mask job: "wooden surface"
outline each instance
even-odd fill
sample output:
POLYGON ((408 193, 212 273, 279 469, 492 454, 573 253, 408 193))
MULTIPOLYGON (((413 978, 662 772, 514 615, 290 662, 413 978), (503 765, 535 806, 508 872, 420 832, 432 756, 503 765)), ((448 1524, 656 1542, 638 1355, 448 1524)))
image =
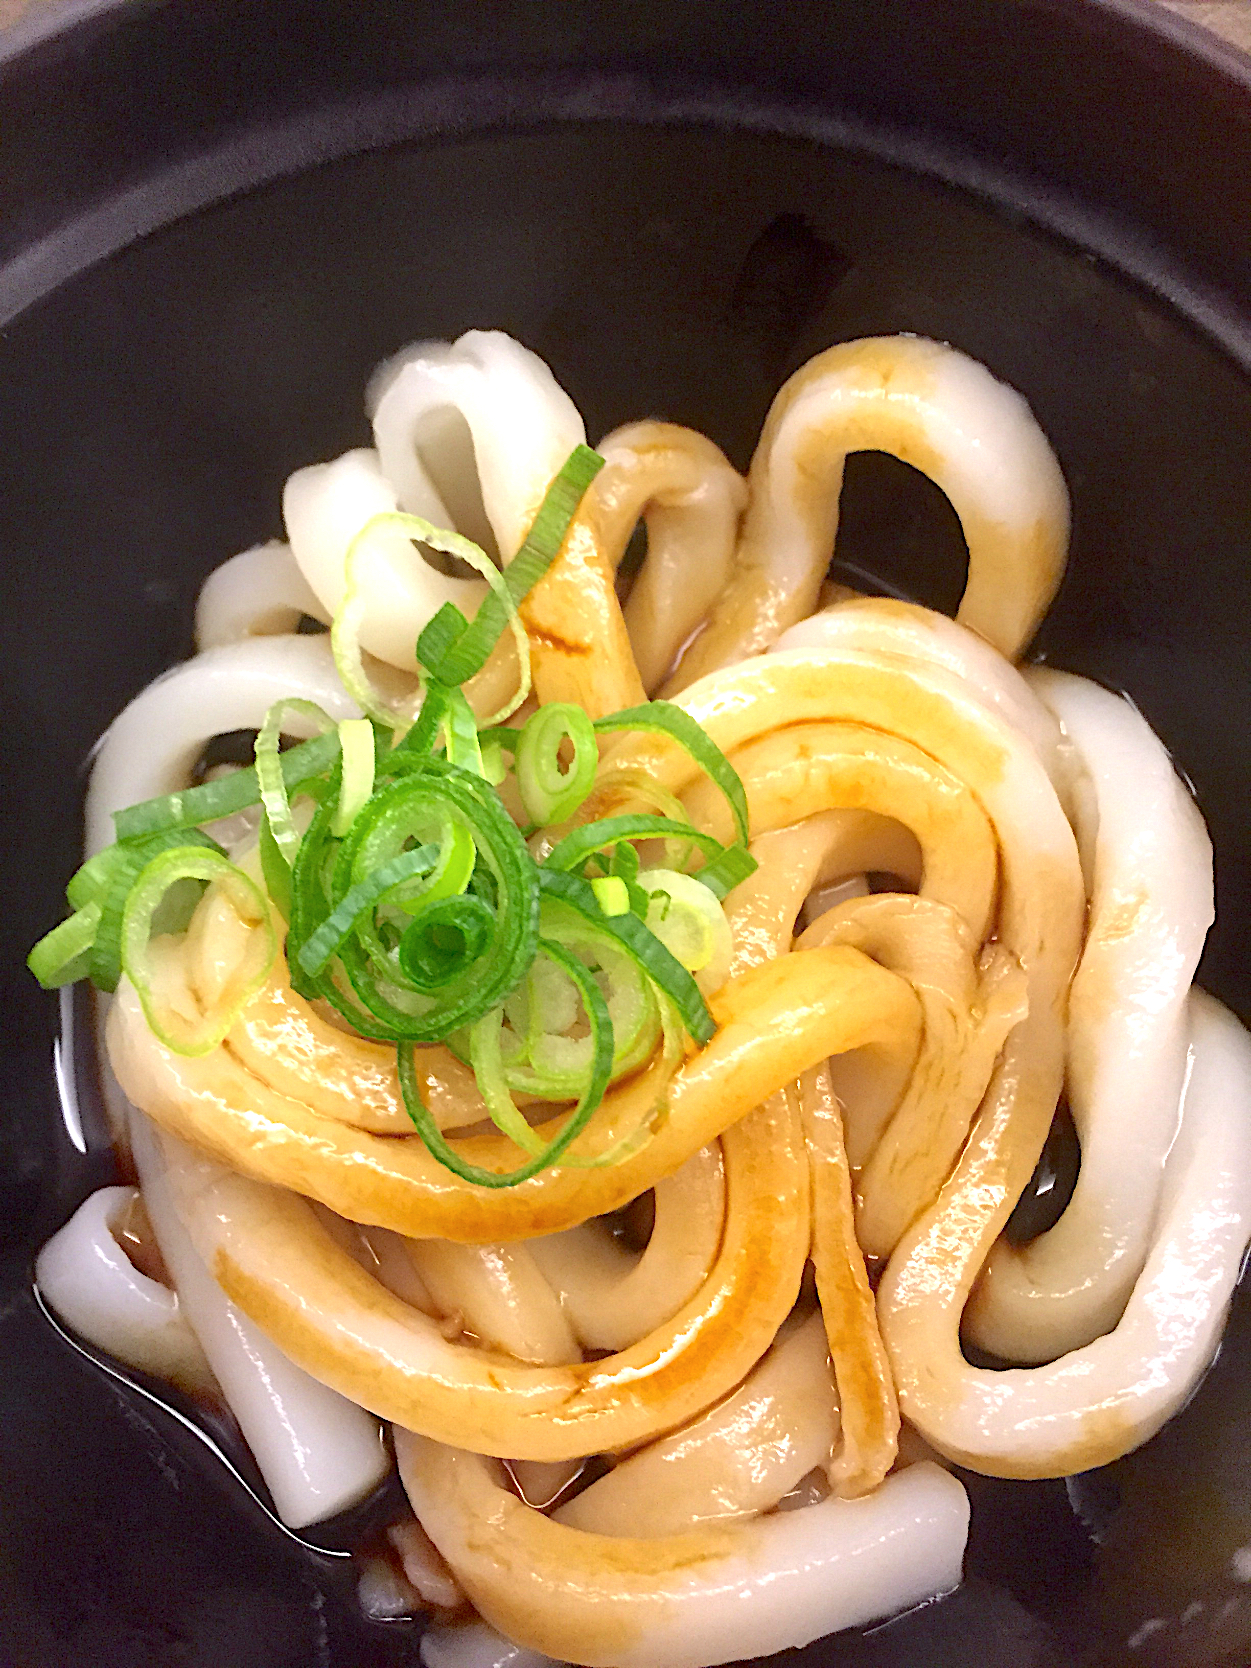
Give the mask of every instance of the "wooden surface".
POLYGON ((1251 53, 1251 0, 1163 0, 1169 9, 1207 27, 1244 50, 1251 53))
MULTIPOLYGON (((1210 28, 1218 34, 1251 53, 1251 0, 1156 0, 1174 11, 1210 28)), ((56 0, 0 0, 0 27, 8 25, 32 7, 54 3, 56 0)))

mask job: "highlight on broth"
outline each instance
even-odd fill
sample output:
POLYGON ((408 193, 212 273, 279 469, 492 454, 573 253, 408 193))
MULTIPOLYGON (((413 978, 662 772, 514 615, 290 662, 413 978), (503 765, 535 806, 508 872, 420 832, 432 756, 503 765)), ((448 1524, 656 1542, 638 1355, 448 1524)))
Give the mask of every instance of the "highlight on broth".
POLYGON ((202 587, 196 655, 139 694, 99 744, 87 802, 88 861, 68 886, 71 914, 31 955, 48 986, 88 976, 100 991, 116 1137, 140 1184, 94 1193, 38 1257, 39 1289, 68 1326, 126 1362, 227 1403, 288 1525, 313 1524, 364 1498, 396 1463, 413 1512, 362 1565, 361 1599, 375 1616, 431 1610, 427 1668, 521 1662, 508 1645, 591 1668, 694 1668, 769 1653, 893 1614, 958 1586, 970 1507, 951 1463, 998 1477, 1057 1478, 1109 1462, 1146 1440, 1184 1403, 1213 1357, 1251 1228, 1251 1045, 1235 1018, 1191 983, 1213 910, 1208 834, 1164 749, 1131 703, 1079 677, 1019 663, 1064 573, 1069 500, 1056 458, 1022 398, 953 348, 907 336, 843 343, 813 358, 777 394, 745 481, 706 437, 663 421, 630 423, 588 450, 580 415, 541 360, 500 333, 471 332, 452 345, 421 343, 381 368, 368 390, 375 445, 293 474, 282 503, 288 538, 227 560, 202 587), (846 455, 889 451, 932 477, 959 514, 970 553, 957 619, 828 583, 846 455), (1055 1120, 1071 1116, 1082 1150, 1073 1195, 1025 1238, 1019 1211, 1055 1120), (616 574, 642 520, 646 557, 620 602, 616 574))

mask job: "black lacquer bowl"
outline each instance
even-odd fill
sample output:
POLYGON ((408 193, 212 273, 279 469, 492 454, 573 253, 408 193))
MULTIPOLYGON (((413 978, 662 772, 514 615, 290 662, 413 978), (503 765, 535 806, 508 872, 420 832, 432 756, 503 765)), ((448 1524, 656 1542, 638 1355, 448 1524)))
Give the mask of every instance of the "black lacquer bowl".
MULTIPOLYGON (((1251 1019, 1251 65, 1153 7, 1101 0, 528 0, 132 0, 49 9, 0 43, 0 655, 3 665, 3 1113, 0 1123, 0 1663, 18 1668, 354 1668, 416 1661, 416 1629, 361 1621, 332 1525, 317 1553, 285 1535, 185 1424, 104 1372, 56 1332, 31 1296, 33 1251, 86 1191, 111 1177, 85 1062, 62 1050, 60 1094, 52 1065, 59 1013, 22 970, 24 950, 56 917, 77 854, 81 759, 108 717, 152 675, 187 652, 196 587, 218 560, 278 530, 279 490, 288 471, 365 439, 360 391, 373 364, 411 339, 500 325, 545 355, 597 434, 626 418, 657 414, 704 428, 744 465, 772 392, 807 355, 834 340, 902 329, 949 339, 1026 393, 1059 452, 1075 501, 1072 565, 1038 651, 1132 693, 1191 778, 1216 840, 1219 920, 1203 966, 1203 982, 1251 1019)), ((802 1661, 859 1668, 1034 1668, 1064 1664, 1215 1665, 1251 1662, 1251 1599, 1234 1556, 1251 1538, 1251 1301, 1242 1294, 1217 1366, 1183 1416, 1136 1456, 1067 1485, 970 1482, 975 1517, 963 1590, 878 1632, 816 1644, 802 1661)), ((837 559, 940 607, 961 588, 962 543, 945 501, 905 467, 867 456, 849 468, 837 559)))

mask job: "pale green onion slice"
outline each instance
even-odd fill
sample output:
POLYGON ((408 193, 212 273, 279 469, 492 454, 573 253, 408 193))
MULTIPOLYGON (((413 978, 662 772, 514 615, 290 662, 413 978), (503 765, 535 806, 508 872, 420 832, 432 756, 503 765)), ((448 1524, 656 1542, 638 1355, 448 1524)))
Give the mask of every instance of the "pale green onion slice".
POLYGON ((627 913, 630 908, 630 894, 626 881, 618 876, 613 875, 605 877, 592 879, 590 883, 603 913, 609 917, 627 913))
POLYGON ((596 721, 595 728, 598 733, 638 730, 666 735, 678 744, 719 789, 730 808, 739 840, 746 845, 749 839, 749 820, 746 796, 741 779, 722 751, 698 722, 682 708, 670 702, 657 700, 645 705, 613 713, 596 721))
MULTIPOLYGON (((144 801, 113 813, 117 841, 127 841, 170 828, 187 827, 213 822, 260 802, 260 793, 255 765, 199 785, 144 801)), ((316 779, 336 764, 339 746, 337 729, 298 745, 280 756, 283 779, 289 791, 316 779)))
POLYGON ((260 798, 266 822, 275 847, 289 870, 299 849, 301 836, 293 820, 287 783, 283 773, 279 748, 282 722, 289 713, 313 722, 320 734, 334 731, 334 722, 322 707, 313 702, 298 698, 283 698, 271 706, 257 735, 254 749, 260 798))
MULTIPOLYGON (((392 729, 406 728, 413 714, 388 706, 378 694, 365 671, 359 637, 366 609, 365 590, 360 574, 372 539, 384 527, 406 532, 412 540, 465 562, 479 573, 503 604, 517 647, 520 675, 519 689, 504 707, 483 721, 485 725, 501 722, 518 709, 528 697, 532 684, 528 638, 511 595, 494 563, 479 546, 451 529, 440 529, 419 516, 396 511, 380 513, 365 524, 353 539, 345 559, 345 591, 331 628, 331 647, 342 682, 365 713, 392 729)), ((414 550, 414 562, 423 560, 414 550)))
POLYGON ((481 764, 481 774, 493 787, 499 787, 504 781, 509 771, 504 759, 504 748, 499 738, 480 738, 481 764))
MULTIPOLYGON (((524 985, 525 1000, 510 999, 505 1009, 510 1027, 500 1039, 507 1056, 506 1076, 509 1088, 554 1101, 581 1094, 591 1063, 590 1037, 572 1035, 580 1010, 575 985, 552 959, 540 952, 524 985)), ((654 1052, 660 1033, 660 996, 632 955, 607 933, 590 926, 572 911, 550 902, 544 905, 540 924, 545 943, 556 943, 579 958, 600 984, 613 1026, 614 1046, 611 1075, 614 1081, 640 1067, 654 1052)))
MULTIPOLYGON (((502 1174, 465 1162, 443 1135, 421 1098, 410 1042, 402 1042, 398 1049, 398 1073, 406 1108, 422 1140, 436 1159, 465 1180, 483 1187, 498 1188, 515 1186, 559 1160, 588 1123, 601 1102, 608 1080, 613 1050, 611 1022, 600 991, 585 967, 559 945, 544 943, 544 952, 563 965, 582 996, 593 1042, 594 1061, 587 1088, 553 1140, 536 1151, 530 1143, 535 1137, 526 1124, 521 1144, 531 1157, 514 1171, 502 1174)), ((498 1084, 492 1083, 490 1093, 506 1123, 522 1132, 509 1116, 509 1105, 517 1119, 520 1115, 507 1093, 500 1094, 498 1084)), ((479 1050, 487 1077, 491 1077, 490 1033, 483 1034, 486 1054, 479 1050)))
POLYGON ((515 765, 516 781, 522 802, 531 821, 542 827, 564 822, 576 811, 592 788, 599 756, 594 726, 582 709, 570 703, 552 703, 540 708, 523 727, 516 746, 515 765), (567 746, 572 754, 569 764, 562 763, 561 750, 567 746))
POLYGON ((53 989, 73 982, 87 975, 92 947, 101 916, 101 905, 97 900, 86 904, 40 939, 27 956, 27 964, 31 972, 45 989, 53 989))
POLYGON ((357 815, 372 795, 374 785, 376 757, 373 727, 367 718, 343 720, 338 727, 341 748, 342 768, 339 802, 331 823, 331 834, 340 838, 345 834, 357 815))
POLYGON ((693 976, 705 996, 719 989, 728 975, 733 946, 730 926, 718 897, 696 877, 672 870, 656 868, 640 871, 637 884, 650 898, 645 925, 693 976))
POLYGON ((659 1059, 662 1080, 655 1101, 641 1117, 635 1129, 627 1132, 612 1146, 595 1157, 568 1152, 557 1162, 560 1168, 609 1168, 626 1161, 650 1141, 660 1128, 668 1112, 668 1093, 672 1078, 683 1058, 682 1029, 677 1010, 662 994, 658 998, 663 1039, 659 1059))
POLYGON ((158 854, 141 872, 127 900, 122 929, 122 967, 138 996, 148 1023, 156 1038, 173 1052, 189 1056, 206 1055, 224 1039, 246 1004, 267 980, 279 948, 266 898, 244 872, 219 853, 206 849, 178 848, 158 854), (154 988, 151 942, 155 915, 170 889, 186 879, 216 884, 244 923, 257 929, 249 934, 243 957, 226 979, 220 1000, 196 1022, 162 1001, 154 988))
POLYGON ((612 937, 630 954, 644 974, 673 1002, 690 1036, 701 1046, 711 1041, 717 1027, 699 988, 688 971, 633 912, 621 916, 605 917, 588 882, 571 874, 541 868, 537 871, 543 901, 564 903, 589 925, 612 937))

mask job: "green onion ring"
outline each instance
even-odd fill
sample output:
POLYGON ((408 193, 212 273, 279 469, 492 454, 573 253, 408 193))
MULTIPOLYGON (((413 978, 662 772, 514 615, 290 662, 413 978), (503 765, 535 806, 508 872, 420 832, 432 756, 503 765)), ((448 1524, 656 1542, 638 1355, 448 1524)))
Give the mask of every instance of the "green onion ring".
POLYGON ((110 992, 115 990, 121 975, 124 913, 131 890, 151 859, 160 852, 205 849, 225 857, 222 847, 198 829, 168 830, 119 847, 121 855, 108 889, 101 901, 101 914, 90 956, 88 975, 97 989, 110 992))
POLYGON ((674 1004, 689 1034, 701 1045, 708 1044, 717 1028, 693 977, 633 913, 608 917, 600 909, 589 883, 581 878, 559 871, 540 869, 538 873, 543 894, 567 904, 592 924, 617 939, 634 958, 648 977, 674 1004))
POLYGON ((230 1030, 245 1005, 266 982, 279 949, 267 901, 248 876, 217 851, 177 847, 154 856, 139 875, 126 901, 122 931, 122 967, 138 996, 149 1026, 162 1045, 184 1056, 203 1056, 217 1046, 230 1030), (202 880, 219 885, 242 918, 254 920, 260 930, 251 935, 243 969, 233 974, 234 991, 230 999, 195 1025, 176 1013, 162 1014, 152 988, 150 942, 154 914, 171 886, 184 879, 202 880))
POLYGON ((332 820, 331 831, 335 836, 342 837, 371 796, 374 788, 376 766, 374 729, 368 719, 349 719, 340 721, 338 728, 341 749, 342 773, 339 800, 332 820))
MULTIPOLYGON (((398 1052, 399 1078, 405 1105, 419 1135, 434 1158, 466 1182, 493 1189, 516 1186, 558 1161, 585 1127, 603 1099, 609 1078, 613 1051, 612 1028, 606 1004, 592 975, 577 958, 554 942, 542 940, 542 950, 560 965, 578 987, 586 1009, 594 1046, 593 1061, 586 1089, 556 1137, 533 1153, 528 1162, 511 1172, 499 1173, 463 1161, 442 1134, 422 1100, 414 1066, 411 1044, 402 1043, 398 1052)), ((539 1142, 527 1125, 526 1145, 539 1142)), ((504 1089, 508 1105, 524 1125, 519 1113, 504 1089)), ((508 1122, 508 1113, 501 1099, 497 1107, 508 1122)))
POLYGON ((279 854, 289 868, 299 847, 301 835, 294 825, 287 786, 280 764, 279 745, 283 718, 290 713, 312 721, 325 734, 335 730, 334 722, 322 707, 311 701, 293 697, 280 699, 272 704, 257 735, 254 747, 256 773, 261 803, 271 836, 279 854))
MULTIPOLYGON (((450 603, 438 611, 417 642, 418 657, 444 684, 463 685, 484 666, 507 622, 525 635, 516 609, 554 562, 587 489, 605 461, 587 446, 578 444, 550 484, 528 534, 516 556, 505 566, 500 589, 494 587, 483 601, 473 622, 467 624, 450 603), (451 629, 459 623, 461 627, 453 637, 451 629)), ((527 638, 523 662, 525 672, 524 689, 508 706, 485 722, 495 724, 514 713, 529 693, 529 651, 527 638)))
POLYGON ((748 810, 745 792, 741 779, 722 751, 694 718, 678 705, 664 701, 654 701, 645 705, 623 710, 597 720, 594 727, 600 733, 629 730, 648 731, 667 735, 681 747, 715 784, 727 801, 733 817, 739 840, 745 845, 749 839, 748 810))
POLYGON ((554 702, 539 708, 522 728, 515 752, 516 782, 528 817, 541 828, 564 822, 578 809, 592 788, 598 763, 598 746, 594 727, 583 709, 571 703, 554 702), (568 741, 574 754, 567 769, 560 763, 560 748, 568 741))
MULTIPOLYGON (((115 830, 119 842, 171 828, 183 828, 211 822, 260 802, 260 790, 255 765, 212 781, 145 801, 113 813, 115 830)), ((294 747, 280 756, 283 780, 289 794, 335 765, 340 750, 337 730, 294 747)))
POLYGON ((39 940, 27 956, 27 966, 44 989, 50 990, 76 981, 88 974, 90 953, 101 914, 101 905, 97 900, 84 905, 39 940))

